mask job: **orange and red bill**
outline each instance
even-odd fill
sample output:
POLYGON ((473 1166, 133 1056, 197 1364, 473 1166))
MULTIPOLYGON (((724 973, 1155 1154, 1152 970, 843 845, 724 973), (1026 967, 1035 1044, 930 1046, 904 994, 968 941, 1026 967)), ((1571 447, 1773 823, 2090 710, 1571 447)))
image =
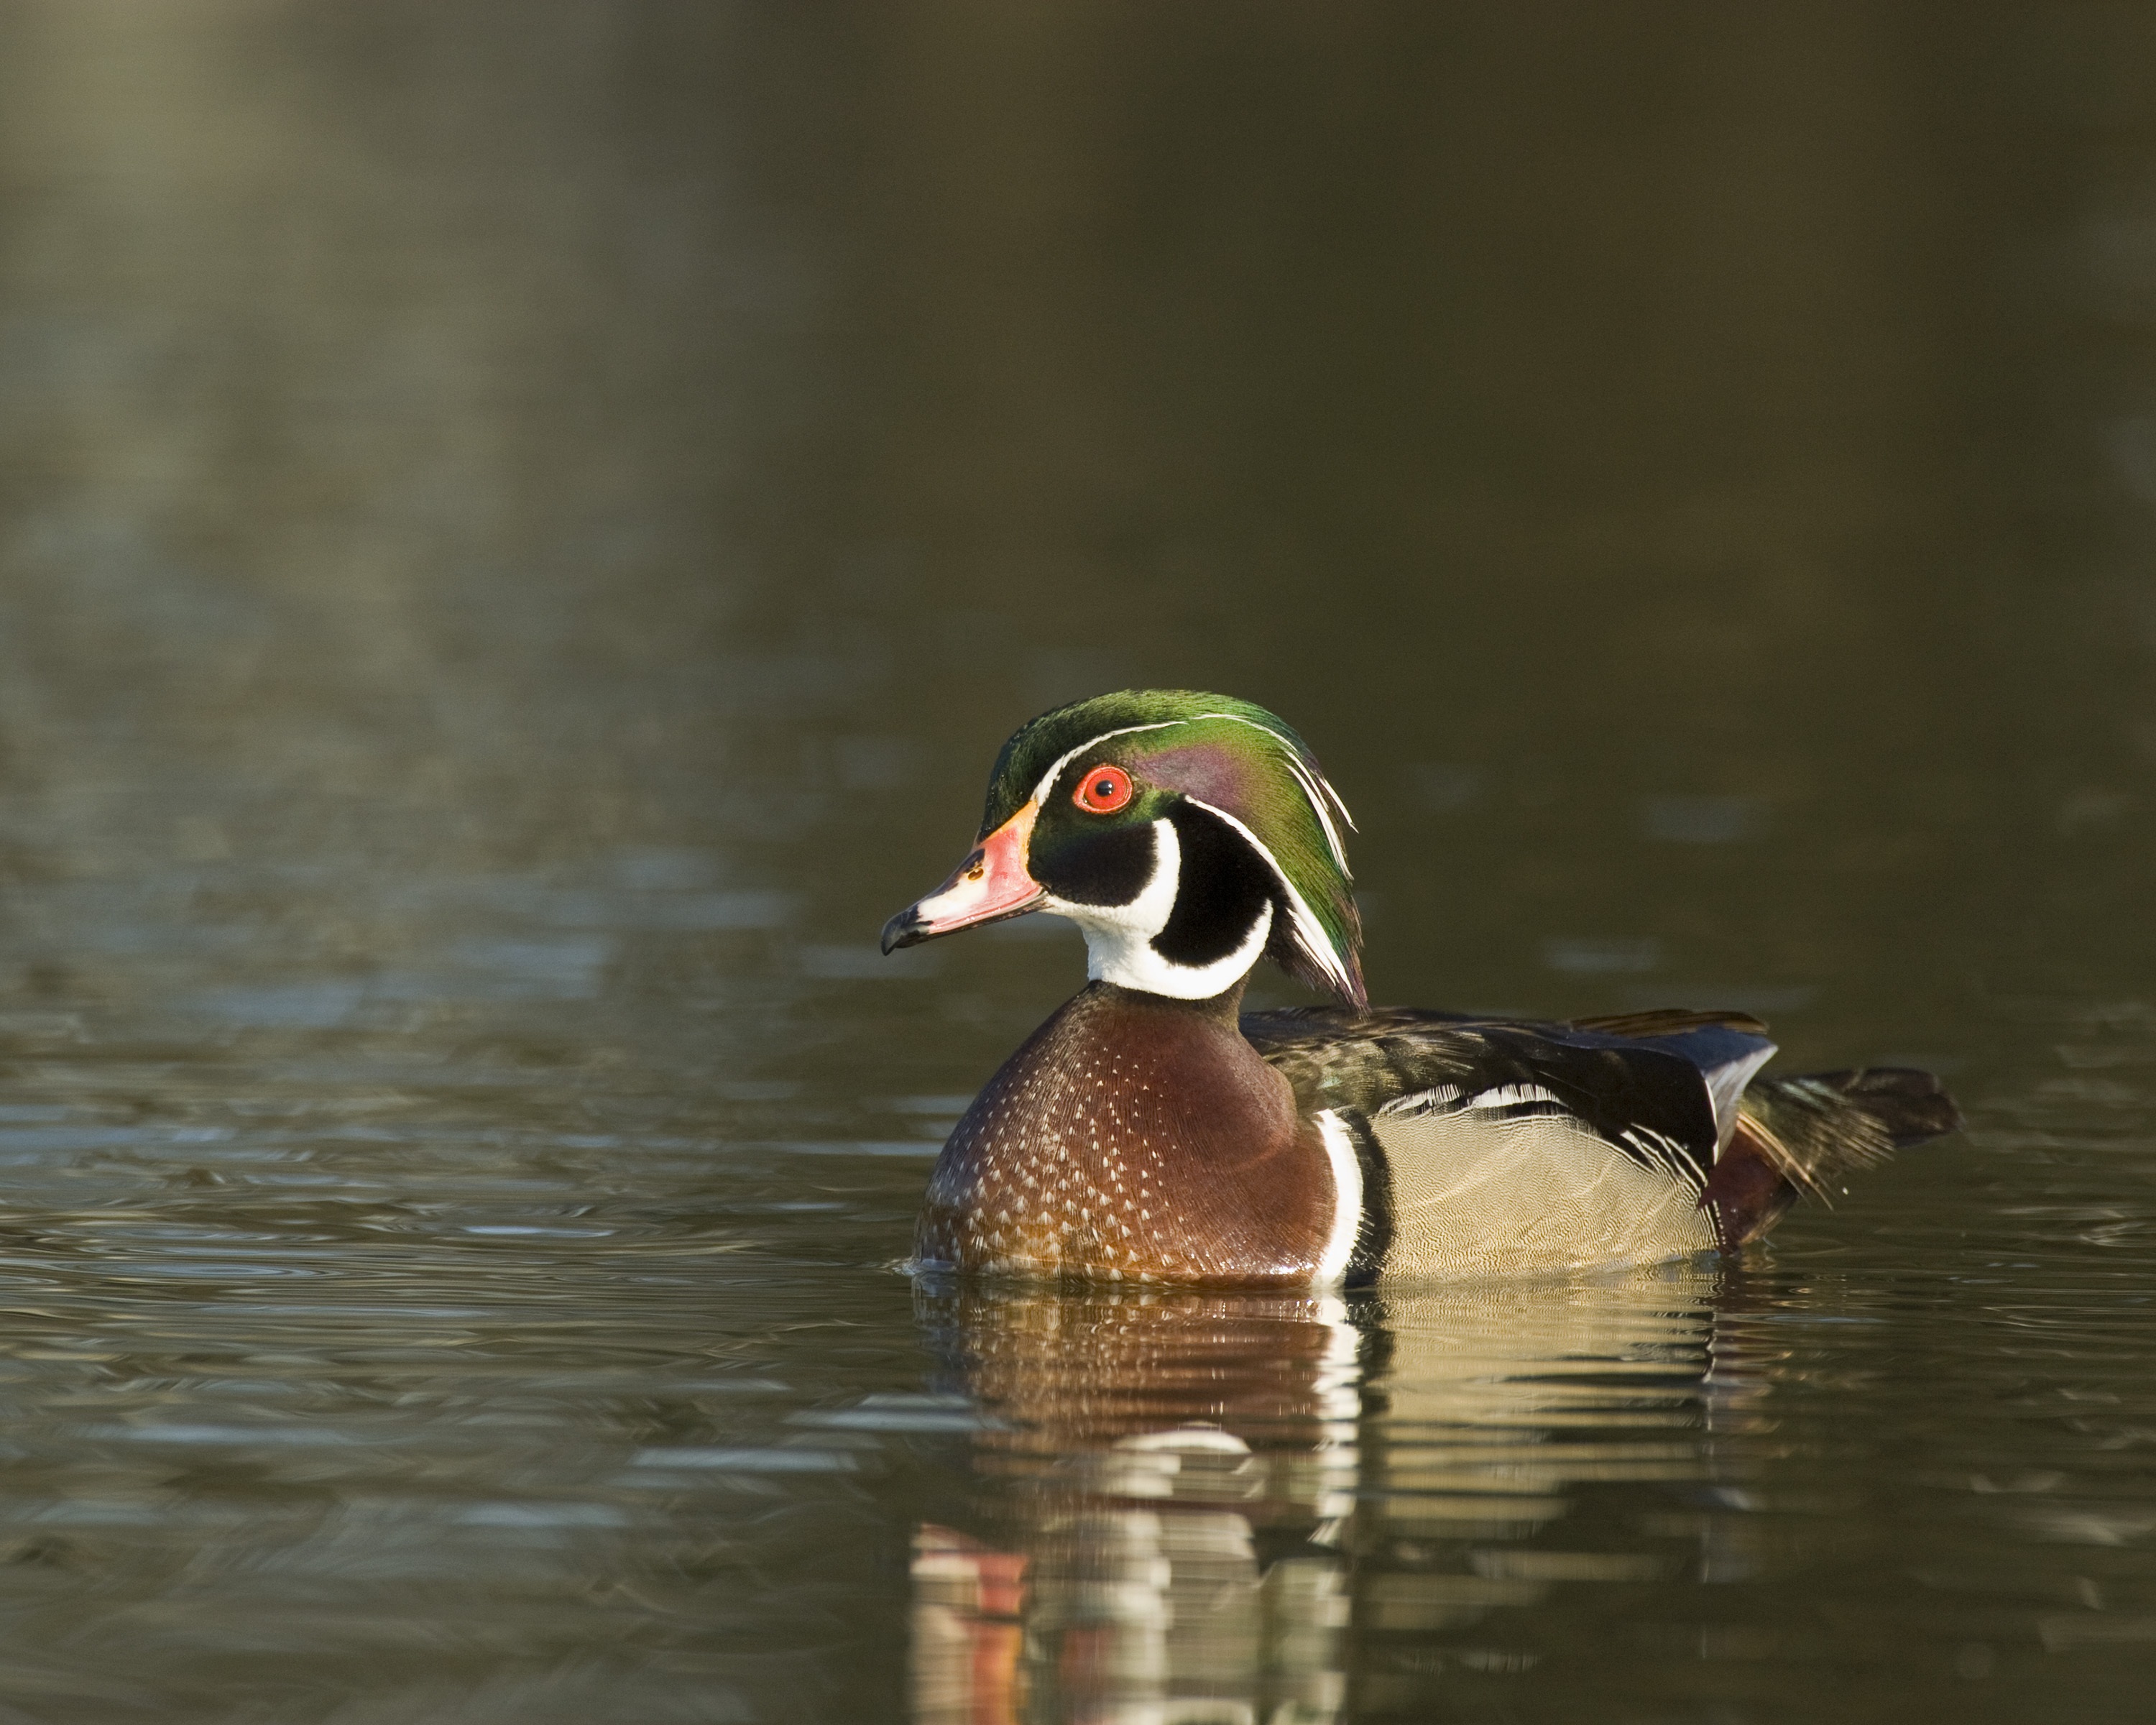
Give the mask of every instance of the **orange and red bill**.
POLYGON ((1047 895, 1028 870, 1028 842, 1040 806, 1029 801, 1007 821, 985 837, 939 889, 889 919, 881 932, 881 949, 886 953, 958 930, 1019 916, 1038 908, 1047 895))

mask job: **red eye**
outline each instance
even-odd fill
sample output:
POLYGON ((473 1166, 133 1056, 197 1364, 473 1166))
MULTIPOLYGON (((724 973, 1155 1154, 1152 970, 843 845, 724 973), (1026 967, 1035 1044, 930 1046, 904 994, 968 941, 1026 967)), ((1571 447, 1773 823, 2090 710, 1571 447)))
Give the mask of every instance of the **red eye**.
POLYGON ((1105 765, 1093 768, 1081 778, 1072 799, 1080 808, 1091 813, 1105 814, 1121 809, 1130 801, 1134 790, 1129 775, 1118 767, 1105 765))

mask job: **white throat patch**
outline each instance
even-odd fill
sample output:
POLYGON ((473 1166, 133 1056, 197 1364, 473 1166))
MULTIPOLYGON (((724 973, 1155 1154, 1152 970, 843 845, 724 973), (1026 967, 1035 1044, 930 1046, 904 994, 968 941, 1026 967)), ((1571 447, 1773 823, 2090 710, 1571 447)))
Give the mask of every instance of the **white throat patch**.
POLYGON ((1154 869, 1144 888, 1132 901, 1117 906, 1080 905, 1049 894, 1042 906, 1069 918, 1082 930, 1088 948, 1088 978, 1173 999, 1204 999, 1222 993, 1254 967, 1263 952, 1272 926, 1273 906, 1265 901, 1248 935, 1236 950, 1212 963, 1195 968, 1176 963, 1163 957, 1152 943, 1171 919, 1179 887, 1181 855, 1178 838, 1172 824, 1162 819, 1149 824, 1154 843, 1154 869))

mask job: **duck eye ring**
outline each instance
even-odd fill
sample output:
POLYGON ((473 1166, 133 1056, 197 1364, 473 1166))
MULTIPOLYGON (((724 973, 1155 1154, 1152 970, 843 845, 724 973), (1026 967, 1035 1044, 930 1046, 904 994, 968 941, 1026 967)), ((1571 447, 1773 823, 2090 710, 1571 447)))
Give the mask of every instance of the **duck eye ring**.
POLYGON ((1083 775, 1072 797, 1076 806, 1091 814, 1104 814, 1116 812, 1130 802, 1134 791, 1129 775, 1118 767, 1102 764, 1083 775))

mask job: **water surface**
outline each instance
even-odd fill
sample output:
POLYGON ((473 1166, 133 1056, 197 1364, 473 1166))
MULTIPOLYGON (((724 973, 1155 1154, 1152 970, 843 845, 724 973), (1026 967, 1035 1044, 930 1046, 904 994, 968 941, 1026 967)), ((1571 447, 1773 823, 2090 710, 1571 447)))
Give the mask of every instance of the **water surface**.
POLYGON ((2156 1672, 2156 924, 2147 907, 2156 786, 2156 39, 2134 9, 1816 8, 1620 19, 1597 8, 1075 8, 990 18, 929 8, 47 3, 0 12, 0 1708, 27 1721, 1127 1721, 2137 1719, 2156 1672), (1907 1060, 1946 1073, 1970 1120, 1728 1264, 1331 1300, 918 1286, 897 1272, 929 1158, 974 1088, 1081 975, 1070 931, 1025 922, 881 960, 874 932, 962 854, 1000 739, 1051 701, 1140 682, 1229 689, 1298 723, 1349 800, 1378 999, 1543 1014, 1733 1005, 1771 1019, 1791 1067, 1907 1060))

